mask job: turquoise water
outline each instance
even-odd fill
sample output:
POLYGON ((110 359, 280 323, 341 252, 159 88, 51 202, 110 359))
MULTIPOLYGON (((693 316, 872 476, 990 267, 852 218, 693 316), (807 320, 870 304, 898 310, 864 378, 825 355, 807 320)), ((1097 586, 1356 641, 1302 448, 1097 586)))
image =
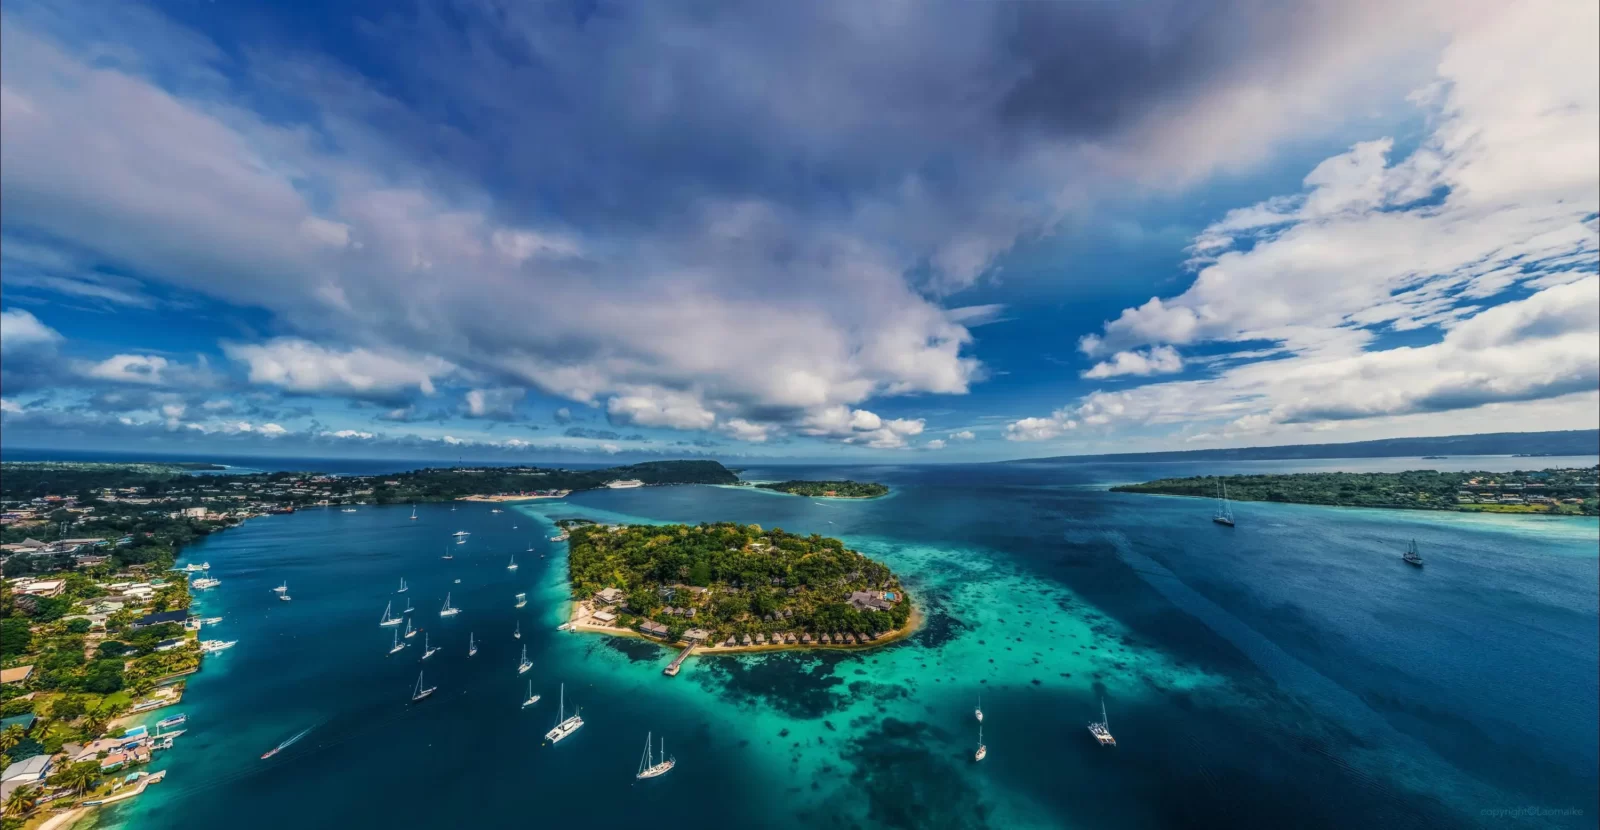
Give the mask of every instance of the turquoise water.
MULTIPOLYGON (((890 482, 892 495, 869 501, 812 500, 738 488, 680 487, 593 492, 492 513, 487 505, 401 507, 309 512, 257 519, 188 549, 184 561, 209 561, 223 585, 201 596, 203 612, 226 617, 209 635, 241 640, 192 679, 184 706, 190 731, 157 765, 172 769, 167 782, 99 819, 103 827, 494 827, 565 821, 651 827, 1324 827, 1595 826, 1600 667, 1600 526, 1592 519, 1541 520, 1240 503, 1233 531, 1209 522, 1209 503, 1105 492, 1105 483, 1187 473, 1188 465, 1025 465, 807 470, 806 474, 890 482), (915 638, 880 650, 691 659, 676 679, 659 674, 674 652, 639 641, 554 631, 564 617, 563 546, 546 541, 560 516, 651 522, 734 520, 836 536, 899 571, 928 618, 915 638), (420 664, 421 642, 390 658, 391 631, 376 624, 386 602, 409 600, 440 654, 420 664), (660 780, 633 780, 646 731, 663 736, 679 767, 660 780), (560 746, 543 746, 561 682, 588 724, 560 746), (1100 749, 1083 728, 1104 699, 1119 746, 1100 749), (420 666, 439 692, 419 706, 407 703, 420 666), (1398 560, 1412 536, 1428 561, 1420 572, 1398 560), (988 759, 972 762, 980 694, 988 759), (309 735, 268 762, 257 756, 307 726, 309 735), (447 591, 463 613, 448 621, 436 615, 447 591), (514 670, 524 643, 536 667, 521 679, 514 670), (295 601, 278 603, 270 589, 286 579, 295 601), (521 710, 528 677, 544 700, 521 710), (450 545, 455 529, 472 531, 468 544, 450 545), (481 650, 466 657, 469 631, 481 650)), ((795 470, 747 470, 747 478, 793 477, 795 470)))

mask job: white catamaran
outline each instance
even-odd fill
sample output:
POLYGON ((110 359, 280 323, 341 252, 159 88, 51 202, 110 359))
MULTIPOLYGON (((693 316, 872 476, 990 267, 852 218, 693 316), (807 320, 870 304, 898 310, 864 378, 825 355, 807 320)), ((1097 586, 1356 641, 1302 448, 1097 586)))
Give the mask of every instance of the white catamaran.
POLYGON ((450 603, 450 595, 448 592, 446 599, 440 613, 441 618, 453 617, 459 613, 460 609, 452 607, 450 603))
POLYGON ((431 695, 436 689, 436 687, 430 687, 424 688, 423 683, 423 673, 419 670, 419 677, 411 698, 413 702, 419 701, 431 695))
POLYGON ((394 640, 392 648, 387 652, 391 655, 403 650, 409 644, 401 643, 398 630, 394 630, 394 640))
POLYGON ((526 708, 537 703, 540 699, 539 695, 533 693, 531 678, 528 682, 528 697, 522 702, 522 708, 526 708))
POLYGON ((644 779, 657 777, 665 774, 675 766, 675 759, 668 759, 664 750, 664 737, 661 743, 661 761, 652 764, 652 735, 647 732, 647 740, 640 766, 635 779, 644 779))
POLYGON ((527 602, 526 597, 526 593, 518 593, 516 596, 516 600, 515 608, 521 608, 525 606, 527 602))
POLYGON ((1213 517, 1213 522, 1230 527, 1235 526, 1234 519, 1226 492, 1226 486, 1224 482, 1220 484, 1218 501, 1216 511, 1213 517))
POLYGON ((1101 746, 1116 746, 1116 741, 1110 731, 1104 703, 1102 698, 1102 719, 1098 722, 1092 722, 1088 725, 1088 729, 1101 746))
POLYGON ((380 626, 393 626, 401 624, 405 619, 402 617, 394 617, 391 615, 392 603, 386 605, 385 610, 380 621, 380 626))
POLYGON ((469 646, 468 655, 469 657, 473 656, 477 653, 478 649, 475 642, 475 638, 473 634, 469 632, 469 646))
POLYGON ((549 743, 556 743, 571 735, 585 724, 576 710, 572 717, 564 717, 564 682, 561 688, 560 706, 558 710, 558 724, 544 736, 549 743))
POLYGON ((527 654, 526 646, 524 645, 517 673, 520 675, 525 673, 532 668, 532 662, 528 659, 527 654))

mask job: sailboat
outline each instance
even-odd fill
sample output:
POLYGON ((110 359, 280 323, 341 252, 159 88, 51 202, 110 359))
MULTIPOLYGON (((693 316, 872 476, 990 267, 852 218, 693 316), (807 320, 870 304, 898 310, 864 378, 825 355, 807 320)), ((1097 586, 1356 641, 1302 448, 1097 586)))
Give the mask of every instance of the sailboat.
POLYGON ((516 596, 516 603, 514 607, 521 608, 525 606, 527 601, 525 593, 518 593, 516 596))
POLYGON ((441 558, 447 560, 453 559, 453 555, 447 546, 441 558))
POLYGON ((391 617, 392 603, 386 605, 385 610, 380 621, 380 626, 393 626, 398 625, 404 621, 403 617, 391 617))
POLYGON ((475 638, 473 634, 469 633, 469 646, 468 655, 469 657, 473 656, 477 653, 478 649, 475 642, 475 638))
POLYGON ((467 537, 463 536, 456 540, 456 545, 465 544, 467 540, 467 537))
POLYGON ((564 717, 564 682, 561 688, 561 700, 558 712, 558 724, 545 735, 546 740, 552 743, 556 743, 569 736, 583 726, 584 722, 576 711, 572 717, 564 717))
POLYGON ((535 704, 540 700, 540 696, 532 692, 532 682, 530 678, 528 682, 528 696, 522 704, 522 709, 535 704))
POLYGON ((408 591, 408 587, 403 577, 400 580, 399 588, 397 589, 396 593, 404 593, 408 591))
POLYGON ((423 688, 423 673, 419 670, 419 677, 415 688, 411 698, 412 702, 417 702, 431 695, 436 689, 436 687, 423 688))
POLYGON ((515 628, 514 633, 514 638, 520 639, 521 636, 520 631, 520 621, 518 621, 515 628))
POLYGON ((391 655, 403 650, 408 645, 400 641, 399 633, 396 629, 394 632, 394 642, 392 648, 387 652, 391 655))
POLYGON ((1422 567, 1423 561, 1420 555, 1416 541, 1413 538, 1408 549, 1403 555, 1403 560, 1408 564, 1418 567, 1422 567))
POLYGON ((418 518, 416 510, 416 507, 413 503, 412 508, 412 512, 410 518, 411 520, 415 520, 418 518))
POLYGON ((459 613, 460 609, 450 606, 450 595, 448 592, 446 599, 440 613, 441 618, 453 617, 459 613))
POLYGON ((1227 498, 1225 482, 1220 483, 1219 497, 1216 511, 1212 519, 1216 523, 1231 527, 1235 526, 1234 518, 1227 498))
POLYGON ((982 725, 980 722, 979 736, 979 740, 977 748, 974 754, 974 761, 981 761, 985 759, 987 752, 986 746, 983 742, 982 731, 982 725))
POLYGON ((406 627, 404 635, 406 639, 412 638, 417 631, 413 627, 410 619, 406 619, 406 627))
POLYGON ((425 649, 421 659, 426 660, 435 654, 439 649, 431 646, 429 635, 425 634, 425 649))
POLYGON ((462 530, 458 530, 451 535, 458 537, 465 537, 470 535, 469 531, 462 530))
POLYGON ((660 762, 652 764, 652 735, 647 732, 647 741, 639 769, 636 775, 636 779, 644 779, 658 777, 670 771, 675 765, 675 759, 667 759, 664 750, 664 737, 662 743, 660 762))
POLYGON ((1100 722, 1092 722, 1088 725, 1088 729, 1101 746, 1116 746, 1116 741, 1109 730, 1109 725, 1104 703, 1102 698, 1102 718, 1100 722))
POLYGON ((291 601, 292 597, 287 592, 286 581, 283 586, 284 590, 278 594, 278 599, 281 601, 291 601))
POLYGON ((507 567, 507 571, 516 571, 518 568, 513 555, 507 567))
POLYGON ((407 607, 403 610, 402 614, 410 614, 415 610, 408 597, 407 602, 407 607))
POLYGON ((975 710, 975 718, 980 724, 984 718, 983 711, 981 707, 981 695, 980 695, 978 704, 975 710))
POLYGON ((532 662, 528 659, 527 654, 526 646, 524 645, 521 658, 517 672, 519 675, 525 673, 532 668, 532 662))
POLYGON ((273 589, 277 593, 281 594, 287 592, 287 587, 286 581, 279 586, 273 589))

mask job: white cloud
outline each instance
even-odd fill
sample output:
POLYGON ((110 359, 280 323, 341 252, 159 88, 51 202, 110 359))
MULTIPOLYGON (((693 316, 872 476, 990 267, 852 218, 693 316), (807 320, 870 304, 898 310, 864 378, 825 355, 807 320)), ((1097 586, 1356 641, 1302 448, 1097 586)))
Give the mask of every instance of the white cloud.
POLYGON ((755 443, 766 442, 776 429, 774 425, 751 422, 741 418, 732 418, 721 423, 718 427, 722 432, 737 440, 755 443))
POLYGON ((716 415, 704 407, 699 395, 647 386, 629 387, 627 394, 616 396, 607 401, 607 414, 615 423, 689 430, 708 430, 715 424, 716 415))
POLYGON ((7 351, 20 351, 44 347, 53 347, 64 339, 60 333, 40 321, 31 313, 22 309, 10 309, 0 313, 0 349, 7 351))
POLYGON ((953 432, 948 435, 948 439, 952 441, 972 441, 976 439, 975 433, 970 430, 960 430, 962 431, 953 432))
POLYGON ((346 429, 335 431, 322 431, 319 435, 326 438, 345 439, 368 440, 375 438, 375 434, 370 432, 346 429))
POLYGON ((1182 372, 1184 363, 1178 352, 1172 346, 1161 346, 1143 350, 1133 350, 1117 352, 1108 360, 1101 362, 1081 374, 1086 378, 1098 379, 1125 375, 1144 376, 1182 372))
POLYGON ((1013 441, 1041 441, 1055 438, 1077 427, 1077 422, 1073 420, 1063 411, 1058 411, 1049 418, 1031 417, 1021 419, 1007 425, 1004 434, 1005 439, 1013 441))
POLYGON ((13 413, 23 413, 23 408, 14 400, 10 399, 0 398, 0 412, 13 413))
POLYGON ((927 449, 936 450, 942 449, 946 447, 946 441, 942 439, 934 439, 925 443, 924 445, 927 449))
POLYGON ((150 385, 163 385, 168 382, 165 375, 169 362, 166 358, 151 355, 119 354, 97 363, 77 363, 79 375, 99 380, 150 385))
POLYGON ((249 381, 300 393, 336 393, 362 397, 382 397, 415 388, 425 394, 434 394, 434 379, 454 373, 455 367, 443 359, 429 355, 412 355, 395 352, 382 352, 361 348, 339 351, 297 338, 278 338, 259 344, 224 343, 221 348, 229 358, 247 364, 249 381))
POLYGON ((515 407, 526 395, 526 389, 512 387, 470 389, 465 395, 464 400, 467 416, 475 418, 487 418, 509 420, 515 416, 515 407))

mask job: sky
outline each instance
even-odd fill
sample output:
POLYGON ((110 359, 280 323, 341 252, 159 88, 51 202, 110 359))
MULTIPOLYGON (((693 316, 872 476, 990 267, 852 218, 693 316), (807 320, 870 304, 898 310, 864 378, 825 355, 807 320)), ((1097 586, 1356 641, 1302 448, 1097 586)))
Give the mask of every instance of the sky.
POLYGON ((1600 427, 1600 7, 1592 2, 1190 2, 662 2, 84 3, 8 1, 0 36, 0 447, 280 455, 578 459, 694 457, 935 462, 1600 427))

